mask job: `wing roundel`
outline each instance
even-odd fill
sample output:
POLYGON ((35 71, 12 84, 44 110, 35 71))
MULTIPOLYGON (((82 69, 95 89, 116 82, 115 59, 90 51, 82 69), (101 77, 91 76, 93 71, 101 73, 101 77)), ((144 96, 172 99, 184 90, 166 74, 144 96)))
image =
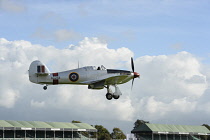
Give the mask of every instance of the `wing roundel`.
POLYGON ((69 74, 69 80, 73 82, 75 82, 79 80, 79 74, 75 72, 73 72, 69 74))

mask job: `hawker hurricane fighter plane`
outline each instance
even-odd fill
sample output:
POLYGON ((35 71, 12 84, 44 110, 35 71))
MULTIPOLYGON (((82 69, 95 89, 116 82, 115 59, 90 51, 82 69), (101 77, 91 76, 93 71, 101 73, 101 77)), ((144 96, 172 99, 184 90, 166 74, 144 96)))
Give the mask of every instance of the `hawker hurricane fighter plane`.
POLYGON ((38 84, 42 84, 45 85, 42 89, 46 90, 48 85, 67 84, 84 85, 88 85, 88 89, 101 89, 106 88, 107 90, 106 98, 109 100, 113 99, 118 99, 122 94, 117 85, 119 84, 123 84, 131 80, 132 80, 132 85, 133 87, 134 78, 140 77, 140 73, 134 72, 134 65, 132 57, 131 59, 131 63, 132 71, 113 69, 106 69, 103 65, 99 67, 91 66, 87 66, 71 70, 59 72, 51 73, 48 69, 45 64, 44 64, 38 60, 32 62, 29 68, 29 80, 34 83, 38 84), (111 91, 110 86, 114 86, 115 90, 115 93, 111 91))

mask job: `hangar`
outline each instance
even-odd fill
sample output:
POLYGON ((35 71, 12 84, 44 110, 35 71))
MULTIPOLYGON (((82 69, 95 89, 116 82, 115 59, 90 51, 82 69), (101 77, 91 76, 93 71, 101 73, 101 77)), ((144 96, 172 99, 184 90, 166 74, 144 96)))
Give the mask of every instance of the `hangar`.
POLYGON ((173 125, 159 124, 155 124, 145 123, 136 128, 135 128, 130 132, 134 134, 138 140, 207 140, 207 138, 210 134, 210 132, 205 126, 201 126, 183 125, 173 125))
POLYGON ((56 140, 54 139, 61 140, 73 140, 71 139, 77 140, 81 139, 84 140, 88 139, 89 140, 96 140, 96 135, 97 129, 86 123, 77 123, 57 122, 51 122, 31 121, 14 121, 0 120, 0 140, 26 140, 24 139, 31 140, 56 140))

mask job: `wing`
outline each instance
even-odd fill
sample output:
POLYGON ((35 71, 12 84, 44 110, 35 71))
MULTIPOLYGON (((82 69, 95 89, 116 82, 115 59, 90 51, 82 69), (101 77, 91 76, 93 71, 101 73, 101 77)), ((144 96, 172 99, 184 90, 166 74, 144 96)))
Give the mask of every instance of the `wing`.
POLYGON ((126 82, 127 82, 133 78, 129 78, 131 77, 127 75, 121 75, 119 76, 115 76, 105 79, 105 85, 109 85, 122 84, 126 82))
POLYGON ((108 78, 96 80, 85 81, 81 83, 86 84, 96 84, 100 83, 100 86, 103 82, 103 85, 110 85, 121 84, 125 83, 129 81, 134 77, 130 75, 120 75, 116 76, 113 76, 108 78))

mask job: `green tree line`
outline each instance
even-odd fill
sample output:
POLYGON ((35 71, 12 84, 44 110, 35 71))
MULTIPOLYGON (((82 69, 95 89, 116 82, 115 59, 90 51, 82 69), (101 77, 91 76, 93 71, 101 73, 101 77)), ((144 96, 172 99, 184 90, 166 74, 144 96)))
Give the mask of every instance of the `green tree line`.
MULTIPOLYGON (((96 138, 96 136, 98 140, 104 140, 119 139, 126 139, 126 136, 125 135, 121 129, 116 127, 114 128, 113 129, 111 133, 103 126, 101 125, 96 125, 94 126, 97 130, 97 133, 95 133, 91 134, 91 136, 92 138, 96 138)), ((82 123, 79 121, 74 121, 73 119, 72 123, 82 123)), ((85 134, 82 134, 86 136, 85 132, 83 132, 85 134)))

